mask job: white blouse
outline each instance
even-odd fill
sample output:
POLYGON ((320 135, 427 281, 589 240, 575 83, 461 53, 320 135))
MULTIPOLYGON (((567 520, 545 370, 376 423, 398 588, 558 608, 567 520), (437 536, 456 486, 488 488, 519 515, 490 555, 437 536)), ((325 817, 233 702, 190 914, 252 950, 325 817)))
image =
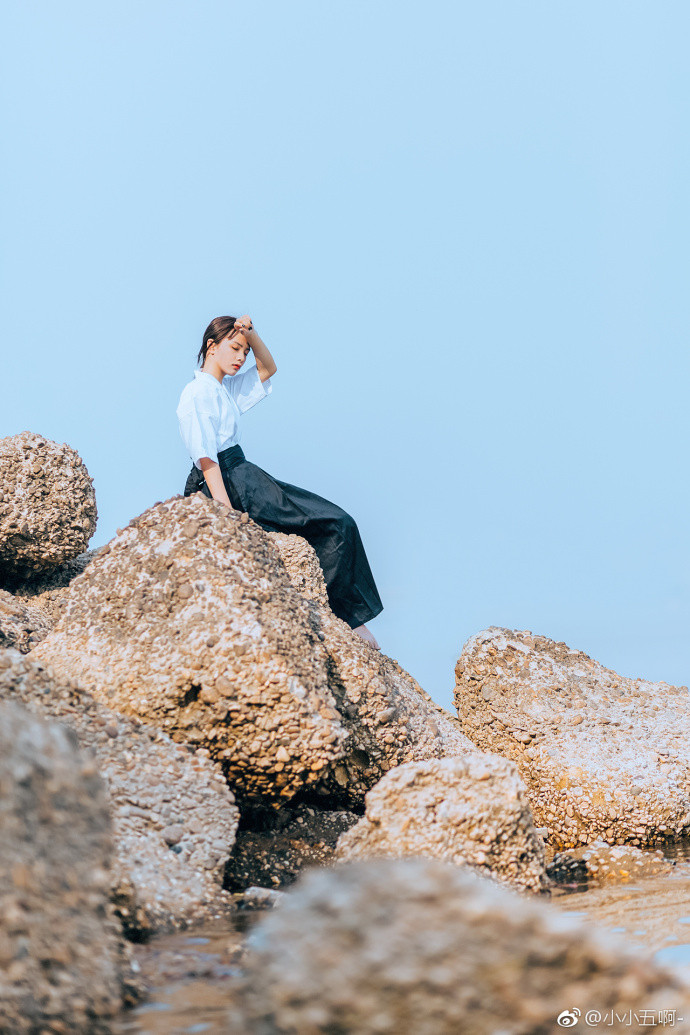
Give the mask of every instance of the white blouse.
POLYGON ((199 459, 205 456, 215 461, 219 452, 238 443, 240 439, 240 416, 273 391, 269 380, 261 381, 257 367, 253 366, 247 370, 237 374, 224 376, 222 384, 212 374, 199 370, 195 371, 193 380, 183 389, 177 409, 181 437, 196 467, 200 469, 199 459))

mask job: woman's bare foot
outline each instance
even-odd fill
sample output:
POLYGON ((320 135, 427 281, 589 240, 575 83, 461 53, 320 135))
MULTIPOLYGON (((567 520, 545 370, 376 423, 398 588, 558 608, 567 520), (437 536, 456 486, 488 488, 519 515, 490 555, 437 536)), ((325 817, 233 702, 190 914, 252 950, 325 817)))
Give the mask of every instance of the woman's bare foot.
POLYGON ((353 629, 353 632, 357 633, 360 637, 372 646, 375 650, 380 650, 380 646, 375 638, 365 625, 362 625, 353 629))

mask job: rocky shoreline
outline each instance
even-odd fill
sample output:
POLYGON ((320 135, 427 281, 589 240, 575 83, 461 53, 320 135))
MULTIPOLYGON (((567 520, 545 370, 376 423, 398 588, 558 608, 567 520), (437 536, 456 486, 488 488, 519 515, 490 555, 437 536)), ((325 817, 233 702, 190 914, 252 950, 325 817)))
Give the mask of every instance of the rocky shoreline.
POLYGON ((126 942, 233 912, 236 894, 254 886, 280 890, 298 882, 251 938, 226 1030, 266 1032, 389 1032, 401 1030, 426 1031, 548 1031, 578 980, 603 1003, 636 1005, 662 994, 690 1013, 686 990, 638 955, 616 956, 579 931, 565 937, 550 920, 549 887, 578 873, 606 881, 659 872, 663 864, 640 850, 690 831, 689 690, 620 677, 575 650, 528 632, 490 628, 467 641, 456 666, 456 717, 441 709, 394 660, 374 651, 331 613, 316 555, 302 538, 265 533, 249 519, 199 495, 155 503, 98 551, 86 552, 95 527, 96 503, 89 473, 71 448, 25 432, 0 442, 0 702, 5 740, 1 765, 5 888, 0 899, 0 1032, 103 1032, 120 1008, 139 994, 126 942), (515 982, 498 990, 486 969, 510 968, 515 982), (62 858, 60 880, 50 871, 49 858, 62 858), (390 937, 380 937, 383 908, 390 937))

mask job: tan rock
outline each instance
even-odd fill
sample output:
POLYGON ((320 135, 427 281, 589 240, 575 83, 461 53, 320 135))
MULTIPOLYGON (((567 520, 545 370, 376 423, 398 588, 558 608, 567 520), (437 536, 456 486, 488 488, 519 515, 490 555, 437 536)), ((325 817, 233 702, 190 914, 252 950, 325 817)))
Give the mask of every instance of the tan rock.
POLYGON ((83 552, 95 530, 97 517, 96 504, 92 481, 79 455, 69 446, 53 442, 39 435, 25 432, 0 440, 0 577, 5 585, 10 578, 50 570, 83 552))
POLYGON ((74 685, 57 679, 52 673, 13 650, 0 650, 0 699, 18 702, 39 716, 60 721, 74 732, 82 749, 89 752, 105 782, 114 844, 114 855, 110 882, 117 911, 128 936, 140 938, 153 932, 216 915, 231 908, 231 900, 222 890, 225 862, 231 853, 240 815, 219 766, 177 744, 158 731, 113 712, 74 685), (178 825, 180 836, 172 846, 165 837, 171 825, 178 825))
POLYGON ((56 723, 45 723, 14 704, 1 704, 0 709, 0 1031, 19 1034, 47 1031, 108 1032, 108 1021, 121 1009, 125 963, 118 925, 108 915, 109 870, 111 850, 110 825, 102 783, 91 760, 77 750, 69 733, 56 723))
POLYGON ((536 825, 547 828, 551 846, 559 850, 601 839, 608 843, 654 844, 679 835, 690 827, 690 696, 687 688, 620 677, 581 652, 532 633, 493 628, 472 637, 464 647, 456 667, 455 701, 464 730, 480 749, 499 753, 515 762, 526 785, 536 825))
POLYGON ((329 685, 344 724, 350 733, 349 747, 342 760, 326 769, 318 790, 332 798, 340 798, 346 803, 361 804, 365 793, 391 768, 409 761, 454 756, 477 750, 464 734, 458 720, 439 706, 395 660, 372 648, 331 612, 327 604, 323 576, 314 549, 299 536, 271 535, 280 548, 281 557, 294 586, 311 601, 312 625, 327 651, 329 685))
POLYGON ((582 848, 556 853, 547 867, 548 876, 555 881, 563 883, 582 882, 586 881, 595 884, 623 884, 646 877, 657 876, 673 872, 674 864, 666 858, 661 850, 642 850, 631 845, 608 846, 604 841, 597 841, 582 848))
POLYGON ((272 542, 259 527, 198 493, 188 498, 176 498, 148 509, 103 549, 69 588, 64 611, 56 628, 34 652, 35 659, 51 664, 59 675, 70 678, 119 711, 154 724, 179 741, 208 750, 212 758, 221 762, 231 785, 244 798, 282 801, 315 784, 325 768, 343 756, 347 735, 328 687, 327 656, 309 620, 309 605, 291 585, 272 542))
MULTIPOLYGON (((595 935, 576 921, 566 919, 547 903, 530 901, 454 865, 426 858, 352 863, 324 871, 313 870, 283 896, 277 909, 261 917, 249 939, 244 981, 237 987, 226 1030, 237 1035, 344 1032, 371 1035, 409 1032, 415 1035, 489 1035, 561 1031, 556 1019, 565 1011, 581 1010, 574 1023, 590 1008, 605 1014, 664 1010, 675 1013, 676 1031, 689 1031, 690 997, 678 980, 615 938, 595 935)), ((643 1032, 643 1022, 629 1028, 623 1021, 609 1030, 643 1032)))
POLYGON ((73 579, 82 574, 86 567, 97 554, 98 550, 91 550, 80 554, 75 558, 62 564, 48 572, 42 572, 17 580, 13 580, 10 585, 13 595, 33 607, 40 609, 44 616, 44 620, 52 627, 58 620, 68 587, 73 579))
POLYGON ((395 857, 423 856, 476 867, 479 871, 519 888, 540 891, 547 887, 544 846, 534 827, 523 784, 514 765, 500 757, 476 753, 460 757, 407 763, 389 771, 366 796, 366 815, 339 838, 336 856, 346 861, 379 856, 395 857))
POLYGON ((27 604, 22 600, 3 590, 0 590, 0 649, 6 647, 13 647, 26 654, 42 639, 47 635, 50 626, 44 614, 40 609, 27 604))

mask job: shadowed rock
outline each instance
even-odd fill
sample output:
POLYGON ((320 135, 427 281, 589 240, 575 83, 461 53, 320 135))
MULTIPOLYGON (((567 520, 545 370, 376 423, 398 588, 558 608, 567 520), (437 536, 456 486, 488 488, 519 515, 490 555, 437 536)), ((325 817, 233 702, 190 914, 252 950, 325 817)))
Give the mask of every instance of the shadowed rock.
POLYGON ((97 517, 95 496, 91 479, 79 455, 70 446, 53 442, 29 431, 0 440, 0 577, 6 585, 7 580, 49 570, 74 558, 84 550, 95 530, 97 517))
POLYGON ((48 572, 42 572, 24 579, 11 581, 9 587, 16 598, 41 611, 52 629, 60 616, 67 589, 73 579, 80 575, 97 554, 98 550, 90 550, 48 572))
POLYGON ((139 940, 154 931, 214 915, 228 909, 231 903, 221 888, 225 862, 231 851, 240 815, 219 768, 203 757, 193 754, 158 731, 113 712, 74 685, 57 679, 32 660, 12 650, 0 650, 0 699, 18 702, 38 715, 58 720, 73 729, 81 747, 92 752, 106 785, 108 804, 113 823, 114 857, 111 879, 114 903, 128 935, 139 940))
MULTIPOLYGON (((329 871, 310 871, 282 900, 278 908, 260 919, 249 940, 244 983, 238 986, 226 1029, 233 1033, 275 1035, 340 1032, 361 1035, 406 1032, 422 1035, 547 1033, 560 1030, 555 1018, 576 1006, 620 1013, 665 1009, 687 1018, 690 1004, 687 990, 672 976, 614 938, 598 936, 543 903, 529 901, 457 867, 437 860, 405 859, 346 864, 329 871)), ((621 1024, 615 1031, 632 1030, 621 1024)))
POLYGON ((366 816, 338 839, 337 857, 344 861, 379 856, 397 857, 412 856, 432 857, 459 864, 465 863, 516 887, 537 891, 547 888, 544 846, 534 827, 523 784, 514 765, 501 757, 477 754, 462 757, 409 763, 390 770, 366 796, 366 816))
POLYGON ((27 653, 45 637, 50 629, 50 625, 41 609, 27 604, 22 600, 3 590, 0 590, 0 648, 7 647, 13 647, 23 653, 27 653))
POLYGON ((0 1031, 9 1033, 66 1032, 109 1032, 108 1022, 121 1008, 125 962, 117 923, 109 917, 108 898, 111 845, 110 824, 102 784, 92 760, 79 753, 69 732, 55 723, 44 723, 15 704, 0 704, 0 1031))
POLYGON ((464 647, 456 667, 455 702, 465 731, 479 748, 501 754, 515 761, 525 782, 536 824, 548 828, 550 843, 559 850, 601 839, 609 843, 651 844, 679 835, 690 826, 690 696, 687 688, 620 677, 581 652, 532 633, 493 628, 472 637, 464 647))

